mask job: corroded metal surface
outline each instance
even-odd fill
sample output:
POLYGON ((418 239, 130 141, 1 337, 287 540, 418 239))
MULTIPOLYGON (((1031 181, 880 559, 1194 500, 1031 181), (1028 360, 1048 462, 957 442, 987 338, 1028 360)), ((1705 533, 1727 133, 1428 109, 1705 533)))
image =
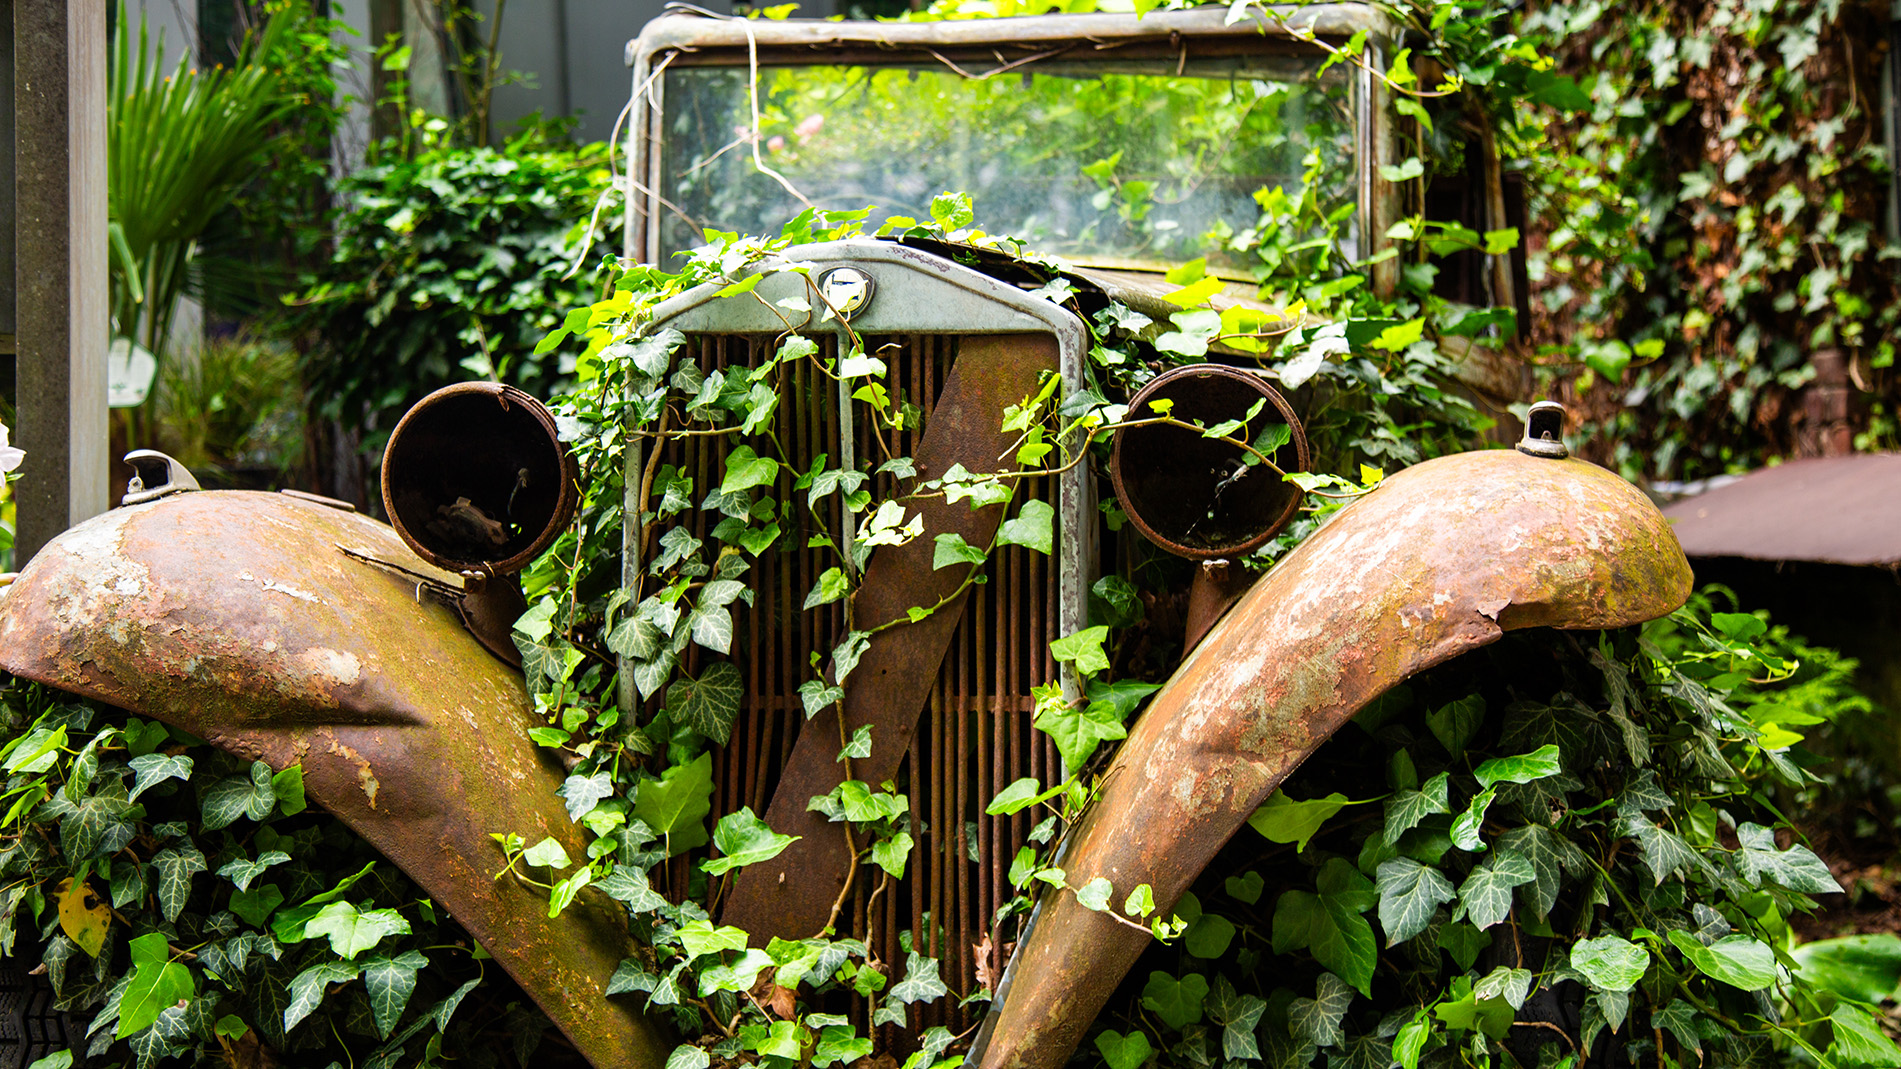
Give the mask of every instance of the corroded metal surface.
MULTIPOLYGON (((1072 887, 1103 876, 1115 885, 1114 902, 1145 882, 1164 911, 1176 901, 1251 813, 1301 761, 1367 702, 1404 678, 1524 627, 1597 628, 1623 626, 1655 618, 1681 605, 1691 589, 1691 572, 1666 521, 1644 495, 1609 471, 1577 460, 1547 460, 1503 450, 1446 457, 1407 469, 1343 512, 1280 563, 1221 621, 1155 698, 1106 774, 1102 795, 1070 837, 1063 861, 1072 887)), ((1062 1064, 1150 939, 1059 894, 1046 897, 1009 970, 970 1061, 984 1069, 1044 1069, 1062 1064)))
POLYGON ((564 774, 525 738, 533 714, 521 678, 478 646, 447 606, 433 601, 414 581, 361 559, 367 556, 424 574, 430 570, 385 526, 364 517, 277 494, 198 491, 114 511, 80 525, 49 544, 0 598, 0 667, 18 675, 151 716, 278 769, 301 761, 308 794, 388 856, 461 922, 598 1066, 662 1066, 668 1049, 662 1035, 622 1000, 602 997, 606 981, 630 944, 619 905, 588 891, 557 920, 548 920, 545 895, 511 879, 493 880, 504 859, 490 832, 517 832, 531 843, 552 835, 575 858, 586 857, 583 837, 554 795, 564 774))

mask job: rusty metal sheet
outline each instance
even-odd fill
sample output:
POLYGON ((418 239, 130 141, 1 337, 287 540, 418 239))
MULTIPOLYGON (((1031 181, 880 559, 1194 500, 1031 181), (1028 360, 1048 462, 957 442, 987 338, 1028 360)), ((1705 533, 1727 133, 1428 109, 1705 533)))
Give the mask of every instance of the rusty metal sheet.
POLYGON ((1750 473, 1737 480, 1670 504, 1663 510, 1688 556, 1829 562, 1838 564, 1894 566, 1901 563, 1901 454, 1885 453, 1796 460, 1750 473))
MULTIPOLYGON (((1409 676, 1524 627, 1599 628, 1636 624, 1682 605, 1691 588, 1691 570, 1661 514, 1640 491, 1599 466, 1498 450, 1445 457, 1406 469, 1338 515, 1258 582, 1214 629, 1155 698, 1106 773, 1101 796, 1070 835, 1062 861, 1072 887, 1102 876, 1113 882, 1115 901, 1146 882, 1162 910, 1169 910, 1245 820, 1295 767, 1368 701, 1409 676)), ((1046 896, 1012 963, 968 1062, 984 1069, 1052 1069, 1063 1064, 1151 937, 1077 905, 1073 894, 1046 896)))
MULTIPOLYGON (((773 936, 794 939, 811 937, 825 928, 854 863, 842 826, 807 808, 811 798, 828 794, 846 779, 846 765, 836 758, 846 739, 861 726, 872 727, 872 755, 851 762, 851 777, 874 785, 892 777, 909 749, 965 606, 963 595, 919 623, 905 623, 875 636, 848 679, 842 726, 835 711, 823 710, 801 731, 764 819, 777 832, 801 837, 776 857, 740 870, 720 921, 746 929, 761 944, 773 936)), ((972 336, 964 339, 914 455, 921 477, 937 477, 960 461, 986 471, 1008 454, 1015 436, 1000 429, 998 413, 1035 391, 1041 373, 1057 369, 1057 343, 1050 335, 972 336)), ((859 629, 905 618, 908 607, 929 606, 950 595, 963 579, 964 568, 933 569, 934 535, 955 532, 973 546, 989 545, 1005 515, 1001 506, 972 511, 968 503, 932 498, 915 503, 929 536, 874 552, 852 609, 859 629)))
POLYGON ((514 880, 493 880, 504 859, 490 832, 554 837, 572 857, 585 857, 585 842, 555 795, 565 773, 524 737, 535 718, 520 676, 489 655, 465 632, 451 609, 424 596, 415 581, 361 559, 364 555, 421 573, 429 571, 388 527, 359 515, 274 493, 193 492, 109 512, 51 541, 0 598, 0 664, 6 671, 174 724, 244 758, 264 760, 276 770, 301 761, 308 794, 383 852, 453 914, 597 1066, 661 1067, 670 1048, 663 1033, 624 1001, 601 996, 618 960, 632 948, 620 905, 587 891, 558 919, 548 920, 545 895, 514 880))

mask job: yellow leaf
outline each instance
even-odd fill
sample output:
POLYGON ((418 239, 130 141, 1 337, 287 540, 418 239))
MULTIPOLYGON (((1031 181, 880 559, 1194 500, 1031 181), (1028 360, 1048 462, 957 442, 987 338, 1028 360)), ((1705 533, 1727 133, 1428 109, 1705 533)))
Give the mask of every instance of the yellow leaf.
POLYGON ((1190 307, 1204 304, 1215 294, 1221 292, 1225 284, 1221 278, 1208 276, 1172 292, 1164 294, 1164 299, 1183 307, 1190 307))
POLYGON ((1384 474, 1382 469, 1362 464, 1360 468, 1360 479, 1362 486, 1370 488, 1379 484, 1383 479, 1384 474))
POLYGON ((65 934, 91 957, 97 957, 104 945, 112 914, 108 904, 98 897, 88 881, 75 885, 69 878, 61 881, 56 892, 60 925, 65 934))

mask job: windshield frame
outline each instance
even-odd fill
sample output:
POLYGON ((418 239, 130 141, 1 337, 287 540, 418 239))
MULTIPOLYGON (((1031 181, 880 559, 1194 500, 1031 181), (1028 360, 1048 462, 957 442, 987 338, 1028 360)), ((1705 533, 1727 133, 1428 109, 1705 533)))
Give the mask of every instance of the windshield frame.
MULTIPOLYGON (((664 107, 665 70, 684 67, 903 66, 941 64, 958 73, 1016 68, 1079 50, 1145 59, 1254 55, 1282 52, 1324 54, 1317 46, 1294 38, 1285 26, 1255 9, 1231 26, 1224 6, 1182 11, 1152 12, 1144 17, 1118 14, 1056 15, 915 22, 730 19, 675 13, 651 21, 627 47, 635 100, 626 151, 633 175, 623 226, 623 254, 650 265, 661 261, 660 227, 647 225, 666 210, 661 198, 662 139, 654 134, 664 107)), ((1379 175, 1381 166, 1394 162, 1393 129, 1384 82, 1363 66, 1354 66, 1356 119, 1355 179, 1360 229, 1370 257, 1388 245, 1385 233, 1398 216, 1396 189, 1379 175)), ((1396 25, 1380 10, 1360 3, 1273 8, 1288 23, 1334 45, 1366 31, 1366 63, 1379 70, 1396 36, 1396 25)), ((1372 267, 1375 291, 1389 291, 1397 279, 1397 263, 1390 256, 1372 267)))

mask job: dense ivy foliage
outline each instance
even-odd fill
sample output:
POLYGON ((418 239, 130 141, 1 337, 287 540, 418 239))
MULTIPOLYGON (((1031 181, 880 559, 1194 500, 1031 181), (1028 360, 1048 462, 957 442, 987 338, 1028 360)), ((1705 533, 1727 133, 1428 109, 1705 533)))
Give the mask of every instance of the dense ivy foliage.
POLYGON ((55 691, 0 677, 6 811, 0 829, 0 953, 39 959, 62 1009, 86 1026, 80 1046, 96 1064, 156 1065, 169 1057, 252 1065, 279 1055, 305 1065, 530 1065, 547 1020, 404 875, 334 819, 305 805, 300 765, 274 772, 265 763, 241 761, 173 728, 79 702, 55 691))
POLYGON ((572 365, 537 358, 534 345, 561 320, 562 309, 585 298, 587 282, 573 268, 589 234, 598 242, 606 234, 592 213, 609 178, 600 146, 577 149, 548 142, 536 131, 497 147, 462 148, 440 141, 440 120, 428 120, 416 136, 435 139, 411 157, 399 155, 359 170, 340 184, 351 205, 338 221, 333 253, 314 285, 299 298, 298 324, 315 338, 303 368, 310 394, 325 417, 388 427, 406 406, 437 387, 472 377, 494 377, 546 396, 572 373, 572 365))
POLYGON ((1525 179, 1537 192, 1544 236, 1533 257, 1539 350, 1568 394, 1585 402, 1590 452, 1635 477, 1694 478, 1831 448, 1895 449, 1897 390, 1892 340, 1897 304, 1887 227, 1890 172, 1881 131, 1886 6, 1837 0, 1815 3, 1739 0, 1611 5, 1564 0, 1526 14, 1522 31, 1541 41, 1590 95, 1574 115, 1542 113, 1521 144, 1525 179), (1846 404, 1831 412, 1824 401, 1837 388, 1846 404))

